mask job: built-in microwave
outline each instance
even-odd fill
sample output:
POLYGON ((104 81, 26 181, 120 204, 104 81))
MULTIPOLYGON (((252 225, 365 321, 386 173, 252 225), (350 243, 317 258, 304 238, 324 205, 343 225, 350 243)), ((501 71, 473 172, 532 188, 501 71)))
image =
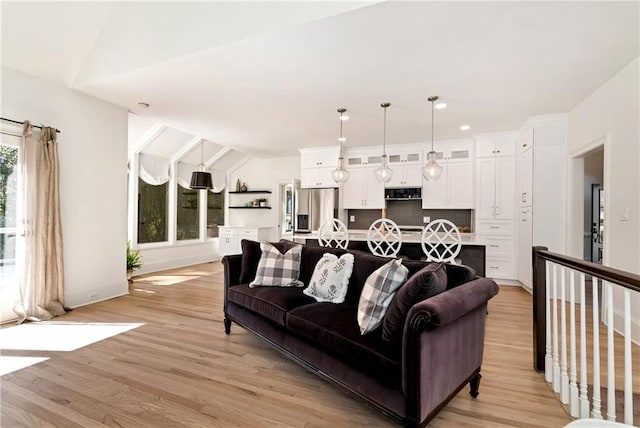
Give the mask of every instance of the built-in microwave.
POLYGON ((419 187, 414 187, 410 188, 395 188, 385 189, 385 199, 390 200, 397 200, 422 199, 422 189, 419 187))

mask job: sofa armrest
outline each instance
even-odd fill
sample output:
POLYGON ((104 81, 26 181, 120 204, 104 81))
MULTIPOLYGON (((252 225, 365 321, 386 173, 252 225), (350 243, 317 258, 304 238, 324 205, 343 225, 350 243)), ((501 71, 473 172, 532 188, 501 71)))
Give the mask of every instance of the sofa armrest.
POLYGON ((472 377, 479 371, 483 356, 485 327, 488 300, 498 293, 498 288, 494 281, 484 278, 478 278, 422 301, 413 306, 409 312, 404 328, 402 358, 402 385, 406 398, 406 417, 418 424, 431 417, 472 377))
POLYGON ((241 271, 242 254, 235 254, 233 255, 227 255, 222 258, 222 262, 224 269, 224 285, 225 289, 230 287, 234 285, 238 285, 240 277, 241 271))
POLYGON ((405 341, 407 334, 417 333, 421 330, 428 330, 443 326, 452 322, 476 308, 487 303, 499 290, 497 285, 493 280, 477 277, 477 278, 418 303, 410 309, 404 329, 405 341))

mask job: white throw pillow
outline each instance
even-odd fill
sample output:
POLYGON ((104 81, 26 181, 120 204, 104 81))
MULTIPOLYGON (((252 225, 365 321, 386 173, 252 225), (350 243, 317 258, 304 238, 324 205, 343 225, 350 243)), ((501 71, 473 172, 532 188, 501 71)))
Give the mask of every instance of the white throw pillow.
POLYGON ((296 245, 283 254, 279 250, 269 243, 263 242, 260 245, 262 253, 257 269, 255 279, 248 284, 250 288, 261 286, 300 287, 305 284, 298 280, 301 258, 302 246, 296 245))
POLYGON ((357 319, 362 336, 374 330, 382 324, 385 314, 394 295, 398 288, 406 282, 408 274, 408 269, 403 265, 401 259, 388 262, 369 275, 365 282, 360 297, 357 314, 357 319))
POLYGON ((303 290, 304 294, 314 298, 318 302, 343 303, 345 299, 348 289, 348 284, 352 273, 354 261, 354 256, 348 253, 342 255, 339 259, 335 254, 325 253, 321 259, 317 262, 308 287, 303 290))

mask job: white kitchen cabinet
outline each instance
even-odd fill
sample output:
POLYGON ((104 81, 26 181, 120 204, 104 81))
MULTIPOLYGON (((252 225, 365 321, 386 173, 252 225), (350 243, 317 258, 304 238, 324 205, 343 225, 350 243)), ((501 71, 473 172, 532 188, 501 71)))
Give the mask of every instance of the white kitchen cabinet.
POLYGON ((533 238, 532 215, 532 207, 521 208, 520 212, 518 228, 518 252, 519 256, 518 267, 518 280, 526 287, 530 289, 532 288, 532 255, 533 238))
POLYGON ((533 157, 534 151, 532 146, 529 146, 529 148, 521 153, 518 163, 519 178, 519 185, 518 198, 521 207, 532 206, 533 202, 533 157))
POLYGON ((476 219, 513 219, 515 216, 515 195, 516 181, 515 158, 512 156, 499 157, 496 156, 487 158, 480 158, 476 160, 476 219))
POLYGON ((333 146, 325 148, 311 148, 299 149, 301 156, 301 188, 316 188, 339 187, 333 180, 331 175, 332 171, 336 169, 338 163, 339 151, 339 146, 333 146))
POLYGON ((421 187, 422 183, 422 166, 419 164, 407 164, 403 163, 393 164, 390 163, 389 165, 393 172, 392 177, 389 182, 385 184, 385 188, 417 187, 421 187))
POLYGON ((332 179, 332 172, 337 167, 320 167, 316 168, 305 168, 301 169, 301 188, 321 188, 338 187, 336 182, 332 179))
POLYGON ((476 137, 476 158, 490 158, 506 156, 515 156, 516 152, 515 133, 501 133, 499 134, 487 134, 476 137))
POLYGON ((423 180, 422 209, 440 209, 444 208, 453 209, 473 209, 473 166, 471 162, 454 162, 452 163, 442 162, 443 171, 439 179, 433 182, 423 180))
POLYGON ((378 166, 367 166, 365 167, 356 167, 350 169, 350 176, 343 186, 343 207, 346 209, 381 209, 385 207, 384 190, 384 184, 377 181, 375 177, 375 171, 378 166))
POLYGON ((540 245, 548 247, 550 251, 561 253, 566 252, 566 182, 567 153, 566 140, 567 118, 565 114, 532 117, 523 126, 518 138, 518 203, 520 207, 518 214, 518 267, 517 278, 525 287, 532 288, 532 246, 540 245))
POLYGON ((239 254, 242 252, 241 247, 241 243, 242 239, 246 239, 256 241, 268 240, 271 228, 265 227, 247 227, 221 226, 219 229, 219 252, 222 256, 230 254, 239 254))

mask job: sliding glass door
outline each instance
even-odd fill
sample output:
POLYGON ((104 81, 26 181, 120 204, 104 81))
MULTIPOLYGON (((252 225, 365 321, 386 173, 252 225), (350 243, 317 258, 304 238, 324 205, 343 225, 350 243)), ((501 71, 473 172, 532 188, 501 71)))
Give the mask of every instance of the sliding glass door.
POLYGON ((16 246, 20 244, 20 237, 17 233, 18 202, 20 199, 18 193, 19 189, 18 182, 18 162, 20 154, 20 137, 0 133, 0 322, 5 322, 17 318, 12 309, 15 299, 18 281, 16 275, 16 246))

